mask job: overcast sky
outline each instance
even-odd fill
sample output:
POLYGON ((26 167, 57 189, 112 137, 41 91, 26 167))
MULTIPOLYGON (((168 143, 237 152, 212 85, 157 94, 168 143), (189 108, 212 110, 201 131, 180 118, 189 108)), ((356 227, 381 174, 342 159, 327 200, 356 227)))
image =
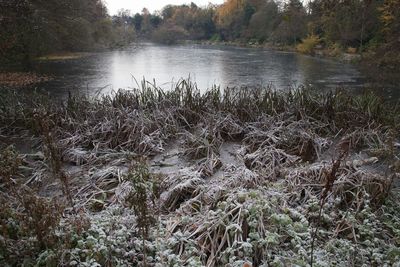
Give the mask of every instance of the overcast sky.
POLYGON ((161 10, 165 6, 169 4, 177 5, 184 4, 189 4, 192 2, 196 3, 199 6, 206 6, 210 2, 214 4, 220 4, 224 2, 223 0, 148 0, 144 1, 136 0, 104 0, 107 6, 110 14, 112 15, 116 14, 118 10, 122 8, 131 10, 132 14, 133 13, 141 12, 144 7, 148 8, 150 12, 154 12, 156 10, 161 10))

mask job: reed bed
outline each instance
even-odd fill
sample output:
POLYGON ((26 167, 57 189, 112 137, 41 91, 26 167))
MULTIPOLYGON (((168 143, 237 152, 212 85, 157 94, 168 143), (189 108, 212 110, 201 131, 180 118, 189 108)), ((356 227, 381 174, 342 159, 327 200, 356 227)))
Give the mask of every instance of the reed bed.
POLYGON ((388 266, 400 263, 399 237, 399 190, 395 185, 399 178, 400 156, 398 141, 400 120, 398 107, 388 106, 372 93, 354 97, 342 90, 320 94, 309 88, 299 88, 281 92, 266 88, 227 88, 223 90, 215 86, 205 93, 200 93, 195 84, 183 79, 172 90, 164 91, 144 80, 139 88, 94 98, 70 95, 66 100, 55 100, 39 93, 23 94, 3 89, 0 104, 0 143, 2 147, 0 171, 0 198, 2 205, 0 213, 0 265, 12 266, 24 263, 29 265, 68 266, 243 266, 247 263, 253 266, 364 266, 388 266), (14 140, 30 143, 32 152, 18 151, 18 144, 14 140), (54 219, 45 224, 36 214, 49 214, 54 210, 54 219), (16 252, 13 240, 23 247, 24 258, 16 252), (33 205, 27 205, 22 195, 31 196, 33 205), (162 158, 155 169, 152 162, 155 156, 162 158), (36 231, 26 230, 37 221, 36 231), (227 144, 234 144, 239 149, 227 149, 227 144), (171 144, 176 154, 170 156, 171 144), (168 161, 175 156, 173 167, 168 161))

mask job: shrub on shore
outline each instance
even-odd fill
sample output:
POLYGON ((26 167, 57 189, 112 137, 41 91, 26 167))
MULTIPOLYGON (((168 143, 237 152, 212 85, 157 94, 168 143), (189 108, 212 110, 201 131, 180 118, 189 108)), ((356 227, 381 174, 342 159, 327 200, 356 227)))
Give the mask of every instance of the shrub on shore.
POLYGON ((179 26, 175 25, 164 25, 159 28, 153 33, 152 39, 156 42, 169 45, 174 44, 186 38, 188 33, 185 29, 179 26))
POLYGON ((315 53, 315 49, 317 45, 319 45, 321 41, 319 37, 315 35, 309 35, 307 38, 303 39, 301 43, 297 45, 296 50, 297 48, 297 51, 304 54, 308 54, 312 55, 315 53))

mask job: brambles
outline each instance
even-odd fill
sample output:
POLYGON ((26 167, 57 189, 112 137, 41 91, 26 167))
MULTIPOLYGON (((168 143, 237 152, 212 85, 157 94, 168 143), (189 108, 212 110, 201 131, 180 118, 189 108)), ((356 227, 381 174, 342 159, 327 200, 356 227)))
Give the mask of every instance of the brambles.
POLYGON ((6 263, 18 265, 26 257, 32 257, 36 256, 43 250, 57 246, 59 240, 56 235, 56 229, 61 218, 63 208, 57 201, 41 197, 35 192, 20 181, 23 178, 16 176, 21 176, 20 169, 22 162, 21 156, 11 147, 8 147, 1 152, 0 159, 1 163, 0 168, 0 232, 2 236, 0 244, 0 264, 3 260, 6 263))
POLYGON ((32 262, 43 250, 57 248, 59 245, 59 240, 56 234, 56 231, 62 215, 62 207, 55 201, 40 197, 30 190, 18 189, 18 195, 11 195, 7 198, 2 194, 0 197, 2 204, 0 215, 0 221, 1 225, 0 230, 2 237, 0 248, 0 262, 17 265, 21 264, 23 261, 32 262), (10 205, 6 203, 13 201, 10 205))
POLYGON ((35 235, 40 249, 48 248, 54 246, 57 241, 55 234, 56 227, 57 227, 61 217, 62 213, 62 207, 57 201, 44 199, 37 196, 35 196, 32 192, 28 192, 23 195, 21 202, 22 202, 24 208, 24 212, 21 219, 24 225, 22 227, 22 232, 35 235))

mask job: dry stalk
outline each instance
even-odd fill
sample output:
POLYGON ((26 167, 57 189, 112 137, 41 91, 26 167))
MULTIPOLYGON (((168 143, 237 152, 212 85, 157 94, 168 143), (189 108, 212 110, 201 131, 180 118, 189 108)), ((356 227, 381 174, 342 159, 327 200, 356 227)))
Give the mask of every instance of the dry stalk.
POLYGON ((333 161, 332 166, 329 172, 326 172, 325 177, 326 180, 320 198, 318 218, 317 225, 316 225, 312 234, 311 249, 311 256, 310 263, 311 267, 313 266, 314 260, 314 252, 315 242, 321 219, 323 207, 330 191, 332 191, 333 186, 337 178, 337 175, 342 162, 348 154, 350 147, 350 139, 343 139, 339 144, 339 155, 337 159, 333 161))
POLYGON ((74 204, 69 184, 69 177, 63 169, 62 164, 62 157, 59 146, 58 148, 54 139, 54 134, 50 128, 54 126, 50 118, 46 112, 42 112, 40 113, 36 113, 34 116, 39 126, 42 135, 44 146, 45 144, 46 151, 45 151, 48 156, 49 161, 54 176, 58 178, 61 182, 63 187, 63 192, 66 196, 69 202, 70 206, 74 209, 74 204))

